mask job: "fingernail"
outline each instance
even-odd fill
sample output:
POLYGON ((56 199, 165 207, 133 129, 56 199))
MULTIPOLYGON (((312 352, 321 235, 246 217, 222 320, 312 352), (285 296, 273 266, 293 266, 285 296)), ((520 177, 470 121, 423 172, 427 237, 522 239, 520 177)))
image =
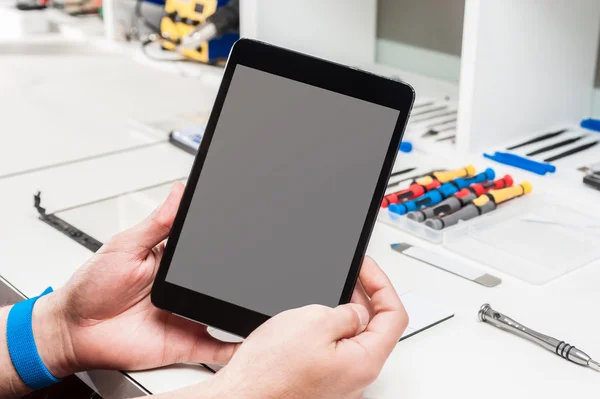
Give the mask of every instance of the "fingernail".
POLYGON ((370 316, 368 311, 363 305, 351 303, 350 305, 357 314, 359 318, 361 327, 361 332, 368 325, 370 316))

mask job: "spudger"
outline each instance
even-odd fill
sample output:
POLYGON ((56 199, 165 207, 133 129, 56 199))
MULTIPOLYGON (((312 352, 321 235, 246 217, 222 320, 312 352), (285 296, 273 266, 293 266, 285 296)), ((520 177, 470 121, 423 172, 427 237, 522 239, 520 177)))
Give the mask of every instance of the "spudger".
POLYGON ((568 131, 568 129, 563 129, 558 131, 549 133, 542 135, 530 140, 517 145, 512 146, 507 148, 507 150, 512 150, 528 145, 542 141, 547 140, 551 138, 556 137, 568 131))
POLYGON ((549 158, 545 159, 544 162, 552 162, 554 161, 573 154, 583 151, 592 147, 598 144, 600 141, 595 141, 590 143, 589 143, 569 150, 549 158))
POLYGON ((398 171, 391 173, 390 177, 392 177, 400 175, 411 172, 412 171, 418 168, 414 167, 411 167, 413 168, 409 168, 398 171))
POLYGON ((540 154, 545 152, 571 144, 580 140, 583 138, 587 137, 587 135, 583 135, 577 137, 562 141, 542 148, 526 154, 526 156, 532 156, 540 154))

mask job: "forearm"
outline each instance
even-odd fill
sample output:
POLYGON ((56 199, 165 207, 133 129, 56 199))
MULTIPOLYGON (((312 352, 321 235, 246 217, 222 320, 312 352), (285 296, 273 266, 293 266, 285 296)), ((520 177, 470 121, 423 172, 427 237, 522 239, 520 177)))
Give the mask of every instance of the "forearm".
MULTIPOLYGON (((71 359, 75 359, 70 349, 68 332, 56 301, 55 294, 51 294, 39 299, 34 306, 32 317, 32 325, 34 338, 39 355, 50 373, 57 378, 63 378, 77 371, 77 367, 71 359)), ((14 367, 8 349, 6 335, 6 329, 8 317, 11 307, 0 308, 0 398, 14 398, 23 396, 31 390, 22 381, 14 367)))
POLYGON ((200 384, 193 385, 174 391, 152 396, 151 399, 170 399, 174 398, 181 399, 272 399, 272 396, 266 394, 258 389, 261 385, 259 381, 254 384, 247 385, 244 387, 240 385, 239 381, 230 379, 226 374, 221 372, 200 384))

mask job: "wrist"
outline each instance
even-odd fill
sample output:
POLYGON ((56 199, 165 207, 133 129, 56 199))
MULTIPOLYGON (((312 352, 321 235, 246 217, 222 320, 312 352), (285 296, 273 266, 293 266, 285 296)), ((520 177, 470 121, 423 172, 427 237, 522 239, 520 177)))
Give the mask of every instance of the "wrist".
POLYGON ((226 366, 214 376, 201 384, 202 399, 235 399, 273 399, 286 397, 286 389, 277 389, 277 386, 269 386, 268 379, 258 380, 250 382, 245 380, 242 373, 237 372, 229 373, 226 366))
POLYGON ((64 315, 64 310, 60 302, 60 295, 56 292, 39 298, 33 309, 32 318, 32 326, 34 338, 39 355, 49 372, 56 378, 63 378, 78 371, 76 359, 70 337, 69 325, 64 315))

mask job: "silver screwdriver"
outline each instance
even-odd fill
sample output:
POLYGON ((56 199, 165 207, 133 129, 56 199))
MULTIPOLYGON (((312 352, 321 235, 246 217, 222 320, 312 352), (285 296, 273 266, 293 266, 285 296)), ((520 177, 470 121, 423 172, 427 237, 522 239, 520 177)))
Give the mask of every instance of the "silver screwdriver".
POLYGON ((478 314, 480 320, 503 330, 514 334, 538 344, 561 357, 574 363, 591 368, 600 372, 600 363, 595 361, 586 353, 567 343, 545 335, 531 329, 521 324, 507 316, 495 310, 488 304, 484 304, 480 309, 478 314))

